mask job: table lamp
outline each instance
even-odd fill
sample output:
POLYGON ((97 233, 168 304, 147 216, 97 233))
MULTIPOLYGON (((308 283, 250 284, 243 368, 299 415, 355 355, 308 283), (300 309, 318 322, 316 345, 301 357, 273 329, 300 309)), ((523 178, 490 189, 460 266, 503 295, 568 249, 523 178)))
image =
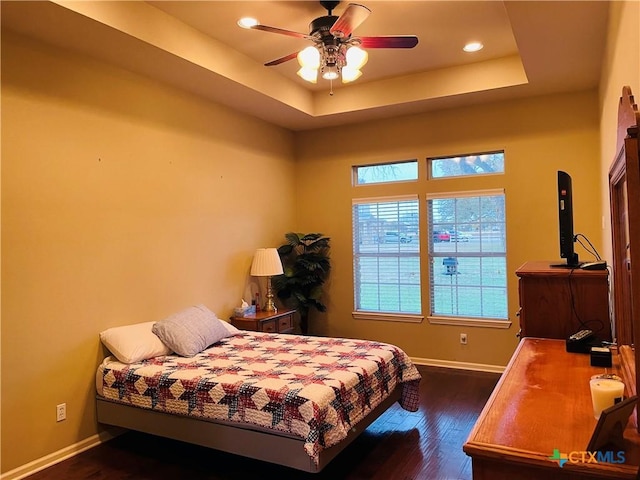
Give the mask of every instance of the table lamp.
POLYGON ((267 287, 266 300, 264 310, 268 312, 277 312, 277 308, 273 300, 274 296, 272 290, 271 277, 275 275, 279 275, 283 274, 283 269, 280 257, 276 248, 261 248, 256 251, 251 268, 251 275, 267 277, 267 287))

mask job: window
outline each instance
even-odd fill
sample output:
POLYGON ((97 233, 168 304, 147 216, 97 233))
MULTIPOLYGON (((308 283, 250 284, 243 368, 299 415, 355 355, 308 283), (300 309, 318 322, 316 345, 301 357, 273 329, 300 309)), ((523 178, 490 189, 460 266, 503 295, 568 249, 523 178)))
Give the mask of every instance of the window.
POLYGON ((504 152, 492 152, 494 153, 475 154, 456 157, 432 158, 428 159, 430 177, 435 179, 461 176, 494 174, 499 173, 504 173, 504 152))
POLYGON ((417 195, 406 197, 389 197, 382 199, 357 199, 353 201, 353 248, 355 299, 355 311, 373 314, 387 314, 405 317, 421 314, 420 264, 419 217, 419 203, 417 195))
POLYGON ((429 238, 430 282, 430 317, 456 317, 501 320, 508 319, 507 302, 505 197, 503 191, 493 191, 431 195, 427 195, 427 207, 429 238))
POLYGON ((449 157, 427 158, 428 178, 420 178, 417 159, 383 164, 354 166, 352 172, 354 191, 363 192, 372 184, 375 192, 412 192, 408 195, 353 199, 352 212, 353 224, 354 318, 381 320, 421 321, 427 311, 430 323, 480 326, 499 328, 509 328, 507 290, 505 196, 503 190, 463 191, 474 188, 479 182, 473 179, 479 176, 504 173, 504 151, 497 151, 449 157), (446 178, 457 178, 452 184, 456 190, 445 193, 426 193, 426 202, 418 200, 426 192, 443 189, 435 183, 446 178), (420 266, 428 266, 428 285, 426 271, 423 279, 420 266), (424 292, 428 292, 428 303, 422 304, 424 292), (393 183, 414 182, 396 187, 393 183))
POLYGON ((354 183, 358 185, 407 181, 417 180, 418 176, 418 164, 417 160, 416 160, 365 166, 356 166, 353 168, 354 174, 354 183))

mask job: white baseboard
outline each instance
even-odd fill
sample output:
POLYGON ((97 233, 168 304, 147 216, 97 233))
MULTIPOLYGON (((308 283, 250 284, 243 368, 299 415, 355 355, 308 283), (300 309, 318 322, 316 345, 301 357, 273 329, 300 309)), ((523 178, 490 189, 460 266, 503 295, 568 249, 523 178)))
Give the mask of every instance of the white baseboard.
POLYGON ((38 459, 0 475, 0 480, 19 480, 34 474, 51 466, 107 441, 119 435, 126 430, 118 428, 111 428, 100 433, 38 459))
POLYGON ((418 365, 432 366, 439 367, 464 370, 479 371, 493 373, 501 373, 505 370, 505 366, 494 365, 474 363, 444 360, 423 358, 411 357, 412 362, 418 365))

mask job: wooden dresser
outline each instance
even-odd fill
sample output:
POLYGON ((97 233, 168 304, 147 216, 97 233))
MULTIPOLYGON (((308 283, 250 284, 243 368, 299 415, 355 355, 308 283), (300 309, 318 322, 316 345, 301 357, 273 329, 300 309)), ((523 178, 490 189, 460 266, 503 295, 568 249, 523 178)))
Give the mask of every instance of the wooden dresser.
MULTIPOLYGON (((540 480, 635 479, 640 463, 640 437, 631 420, 625 431, 625 464, 606 463, 568 462, 561 468, 558 461, 551 458, 556 450, 561 454, 585 451, 597 422, 593 415, 589 385, 590 376, 604 372, 603 368, 591 367, 589 355, 565 352, 565 341, 552 339, 523 338, 462 449, 472 458, 473 480, 540 480)), ((620 373, 619 358, 615 357, 613 370, 620 373)), ((578 453, 573 459, 581 458, 578 453)))
POLYGON ((519 278, 520 319, 521 337, 531 337, 564 339, 582 329, 587 328, 593 330, 600 340, 611 341, 611 332, 609 306, 608 270, 586 270, 551 267, 549 261, 530 261, 522 265, 515 273, 519 278))

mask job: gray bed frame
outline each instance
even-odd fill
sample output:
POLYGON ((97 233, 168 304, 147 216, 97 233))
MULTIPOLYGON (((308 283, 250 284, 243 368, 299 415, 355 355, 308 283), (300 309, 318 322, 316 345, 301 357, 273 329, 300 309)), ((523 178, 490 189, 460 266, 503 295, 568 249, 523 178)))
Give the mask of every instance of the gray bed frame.
POLYGON ((304 439, 284 433, 255 426, 230 422, 216 421, 156 411, 114 402, 97 396, 97 419, 99 423, 115 426, 200 445, 222 451, 273 463, 308 472, 315 473, 319 472, 377 418, 400 399, 402 386, 400 383, 389 396, 351 429, 346 438, 337 444, 320 452, 318 466, 304 449, 304 439))

